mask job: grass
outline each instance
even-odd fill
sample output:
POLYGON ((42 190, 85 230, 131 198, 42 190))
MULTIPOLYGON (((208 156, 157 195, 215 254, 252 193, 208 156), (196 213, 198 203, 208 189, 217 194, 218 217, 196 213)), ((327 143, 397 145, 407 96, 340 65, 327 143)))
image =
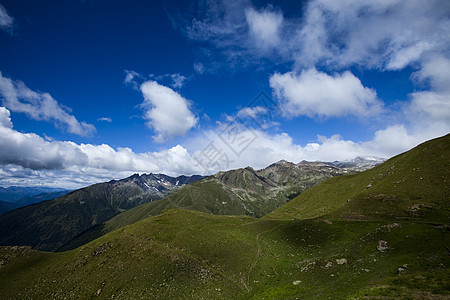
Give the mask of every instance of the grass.
POLYGON ((369 294, 385 294, 387 288, 381 290, 378 286, 403 286, 414 285, 413 279, 421 275, 423 288, 418 284, 419 290, 434 294, 448 295, 445 288, 431 289, 433 279, 427 280, 426 274, 440 272, 446 276, 438 276, 441 285, 449 286, 448 266, 450 262, 446 248, 448 241, 448 232, 434 225, 423 223, 399 222, 399 226, 387 226, 390 222, 370 221, 334 221, 330 224, 321 220, 257 220, 249 217, 215 216, 194 211, 180 210, 169 210, 161 215, 149 218, 106 235, 80 248, 62 253, 46 253, 38 252, 26 258, 12 261, 0 268, 0 298, 73 298, 98 296, 102 298, 116 297, 129 299, 144 298, 247 299, 317 299, 340 299, 360 296, 359 291, 369 294), (379 240, 386 240, 390 248, 384 254, 377 250, 379 240), (404 264, 408 264, 407 275, 397 275, 397 269, 404 264), (347 261, 340 266, 336 261, 343 258, 347 261), (302 281, 294 286, 294 281, 302 281))

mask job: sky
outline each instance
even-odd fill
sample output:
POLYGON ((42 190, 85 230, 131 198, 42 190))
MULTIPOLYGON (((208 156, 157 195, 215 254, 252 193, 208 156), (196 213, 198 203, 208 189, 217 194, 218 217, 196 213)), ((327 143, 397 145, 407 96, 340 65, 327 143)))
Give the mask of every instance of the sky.
POLYGON ((164 173, 172 176, 202 174, 250 166, 258 170, 282 159, 294 162, 347 160, 360 156, 392 157, 427 140, 447 134, 450 130, 450 3, 446 0, 362 0, 254 1, 248 0, 224 1, 56 0, 0 0, 0 186, 49 186, 75 189, 99 182, 124 178, 135 173, 164 173))

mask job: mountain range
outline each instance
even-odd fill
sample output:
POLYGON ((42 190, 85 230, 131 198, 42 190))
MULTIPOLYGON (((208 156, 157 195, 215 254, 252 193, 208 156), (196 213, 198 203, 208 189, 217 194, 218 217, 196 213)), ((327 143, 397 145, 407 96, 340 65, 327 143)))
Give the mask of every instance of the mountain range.
POLYGON ((217 173, 185 186, 160 200, 147 203, 131 209, 112 218, 100 226, 93 227, 75 238, 59 250, 68 250, 86 243, 107 233, 151 216, 157 215, 168 209, 177 208, 195 210, 211 214, 222 215, 247 215, 259 218, 271 212, 310 187, 328 178, 349 173, 355 173, 351 170, 338 168, 332 165, 320 162, 309 162, 303 161, 297 164, 283 160, 257 171, 249 167, 217 173))
POLYGON ((66 189, 61 188, 43 187, 27 187, 11 186, 9 187, 0 187, 0 201, 9 202, 16 202, 21 199, 28 197, 37 196, 35 195, 42 194, 69 191, 66 189))
MULTIPOLYGON (((58 191, 50 192, 46 192, 35 194, 31 194, 31 195, 9 201, 4 201, 0 200, 0 215, 9 211, 22 207, 32 204, 38 203, 47 200, 56 199, 54 198, 62 197, 72 191, 68 190, 64 190, 54 189, 58 191)), ((18 188, 21 189, 23 188, 18 188)))
MULTIPOLYGON (((450 221, 450 189, 448 184, 450 153, 450 135, 424 143, 369 170, 359 173, 332 177, 308 189, 272 212, 261 218, 239 215, 216 215, 194 210, 174 208, 117 229, 73 250, 59 253, 42 252, 26 247, 8 246, 0 248, 0 295, 4 298, 92 298, 213 299, 447 299, 450 295, 450 259, 448 250, 450 221)), ((241 169, 242 176, 206 178, 193 184, 209 180, 224 181, 231 185, 238 178, 248 178, 253 171, 241 169)), ((261 186, 249 184, 248 188, 256 189, 261 186)))
POLYGON ((140 175, 136 174, 126 179, 97 184, 74 191, 64 196, 17 209, 0 216, 0 245, 26 245, 40 250, 53 251, 60 247, 77 235, 95 225, 103 223, 121 212, 141 204, 159 199, 187 184, 202 178, 201 176, 186 176, 172 177, 161 174, 140 175))
POLYGON ((160 214, 163 210, 173 208, 193 209, 213 214, 230 215, 248 215, 260 218, 281 206, 308 188, 330 177, 351 173, 356 169, 373 167, 373 161, 360 158, 357 165, 347 165, 343 169, 329 163, 303 161, 297 164, 282 160, 261 170, 255 170, 250 167, 220 173, 203 178, 197 175, 191 177, 181 176, 175 178, 162 174, 134 175, 126 179, 93 185, 73 192, 63 197, 13 211, 0 217, 0 245, 26 245, 44 251, 67 250, 83 244, 108 232, 150 216, 160 214))

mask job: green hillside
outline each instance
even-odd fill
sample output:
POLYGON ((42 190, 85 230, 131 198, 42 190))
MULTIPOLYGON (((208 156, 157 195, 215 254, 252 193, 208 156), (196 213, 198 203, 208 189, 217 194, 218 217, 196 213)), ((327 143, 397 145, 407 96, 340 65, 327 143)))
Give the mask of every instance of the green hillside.
POLYGON ((247 215, 255 217, 262 217, 280 207, 308 188, 329 178, 351 172, 352 170, 343 169, 327 164, 319 162, 308 162, 304 161, 297 164, 285 161, 280 161, 260 170, 255 170, 249 167, 218 173, 185 186, 161 200, 143 204, 120 214, 100 225, 91 228, 76 237, 58 250, 69 250, 84 244, 109 232, 137 222, 143 219, 160 214, 167 209, 188 209, 218 215, 247 215))
POLYGON ((326 215, 331 218, 354 219, 362 218, 379 219, 392 219, 427 220, 439 222, 449 222, 450 212, 450 135, 424 143, 409 151, 396 156, 376 167, 356 175, 335 177, 328 180, 306 191, 279 209, 268 215, 267 218, 279 218, 283 219, 294 218, 314 218, 326 215))
POLYGON ((450 135, 428 142, 388 161, 377 168, 355 175, 332 178, 309 190, 265 218, 257 219, 247 216, 222 216, 187 210, 172 209, 109 233, 77 249, 59 253, 45 253, 22 247, 0 247, 0 298, 9 299, 70 299, 83 298, 124 299, 444 299, 450 298, 450 277, 449 266, 450 226, 448 218, 448 171, 450 135), (419 167, 420 176, 414 172, 419 167))
POLYGON ((419 296, 437 294, 449 296, 449 273, 447 267, 450 263, 446 247, 448 243, 448 230, 434 225, 407 222, 337 221, 330 224, 320 221, 307 221, 255 220, 249 217, 215 216, 193 211, 181 210, 170 210, 159 216, 152 217, 113 232, 84 246, 68 252, 58 253, 45 253, 19 249, 0 248, 1 258, 15 256, 0 268, 0 297, 6 299, 48 298, 57 299, 66 297, 70 299, 98 296, 103 299, 137 299, 294 299, 298 297, 305 299, 341 299, 347 297, 361 295, 362 292, 393 296, 414 294, 419 296), (383 253, 376 249, 380 240, 386 241, 389 248, 383 253), (408 265, 404 275, 398 275, 398 268, 408 265))

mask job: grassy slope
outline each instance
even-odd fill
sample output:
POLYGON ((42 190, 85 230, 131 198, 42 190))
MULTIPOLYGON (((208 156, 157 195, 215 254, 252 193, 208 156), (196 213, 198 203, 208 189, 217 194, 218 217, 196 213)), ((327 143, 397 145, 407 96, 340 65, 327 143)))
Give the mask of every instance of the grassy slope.
POLYGON ((306 198, 298 197, 291 208, 296 213, 290 213, 283 207, 269 217, 257 220, 249 217, 216 216, 189 210, 170 210, 158 216, 148 218, 110 233, 82 247, 63 253, 45 253, 34 251, 21 255, 9 247, 0 249, 0 298, 85 298, 95 296, 102 298, 201 299, 296 299, 333 299, 373 297, 377 299, 405 298, 410 299, 444 299, 450 297, 450 259, 447 248, 450 244, 448 220, 448 188, 445 181, 448 176, 449 136, 425 144, 405 155, 400 155, 378 168, 355 176, 334 178, 314 188, 321 197, 309 192, 306 198), (327 209, 328 215, 314 204, 309 197, 325 204, 332 200, 332 209, 327 209), (389 249, 383 252, 376 250, 380 240, 386 241, 389 249), (405 264, 409 265, 404 275, 397 275, 397 269, 405 264), (422 152, 426 162, 414 164, 422 152), (422 209, 411 211, 411 206, 420 202, 422 209), (383 180, 372 180, 379 174, 384 174, 383 180), (339 265, 336 260, 346 258, 346 263, 339 265), (372 181, 372 187, 366 190, 367 180, 372 181), (420 168, 420 176, 413 172, 416 167, 420 168), (437 177, 427 178, 434 171, 437 177), (317 216, 323 217, 318 219, 303 219, 317 216))
POLYGON ((404 218, 413 219, 417 218, 442 222, 449 222, 450 202, 450 162, 450 135, 422 144, 415 148, 390 159, 377 167, 356 175, 335 177, 330 179, 306 191, 279 209, 268 215, 267 218, 314 218, 330 214, 334 217, 349 218, 357 218, 361 216, 372 218, 404 218), (371 187, 367 188, 370 183, 371 187))
MULTIPOLYGON (((424 292, 448 295, 448 286, 436 285, 435 281, 447 277, 444 283, 448 285, 448 266, 450 262, 446 248, 448 232, 432 225, 420 223, 399 222, 400 226, 389 229, 388 222, 356 221, 335 221, 332 225, 322 221, 306 220, 301 221, 255 220, 249 217, 215 216, 187 210, 170 210, 159 216, 152 217, 113 232, 82 247, 69 252, 48 254, 39 252, 8 263, 0 269, 0 298, 70 298, 94 296, 99 290, 101 298, 141 298, 164 299, 173 298, 222 299, 226 298, 245 299, 294 299, 297 295, 307 299, 343 298, 355 295, 372 284, 388 285, 385 281, 403 279, 395 274, 398 267, 408 263, 407 275, 409 280, 423 282, 416 286, 424 292), (375 249, 380 239, 386 240, 391 248, 384 254, 375 249), (347 258, 347 264, 337 265, 336 259, 347 258), (424 274, 436 274, 429 281, 424 274), (298 280, 302 281, 298 286, 292 283, 298 280), (331 261, 331 267, 325 267, 331 261)), ((395 287, 399 289, 403 283, 396 283, 395 287)))

